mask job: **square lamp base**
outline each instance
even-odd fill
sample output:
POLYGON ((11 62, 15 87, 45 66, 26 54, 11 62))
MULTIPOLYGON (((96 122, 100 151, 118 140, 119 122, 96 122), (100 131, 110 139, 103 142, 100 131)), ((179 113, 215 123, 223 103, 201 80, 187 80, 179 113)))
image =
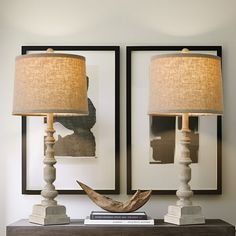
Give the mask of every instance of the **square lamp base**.
POLYGON ((164 220, 165 222, 174 224, 179 225, 200 224, 204 224, 205 223, 205 219, 203 215, 202 214, 201 207, 199 206, 169 206, 168 209, 168 213, 165 215, 164 220))
POLYGON ((70 219, 66 214, 66 209, 64 206, 60 205, 50 206, 46 206, 38 204, 33 206, 33 211, 29 218, 29 222, 42 225, 53 225, 64 224, 68 224, 70 223, 70 219))

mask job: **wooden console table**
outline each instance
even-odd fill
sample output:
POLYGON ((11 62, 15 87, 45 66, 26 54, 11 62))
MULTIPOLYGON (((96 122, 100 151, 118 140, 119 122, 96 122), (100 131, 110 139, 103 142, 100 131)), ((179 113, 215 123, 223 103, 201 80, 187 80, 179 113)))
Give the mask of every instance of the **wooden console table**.
POLYGON ((74 220, 68 225, 41 226, 29 223, 28 220, 21 220, 7 226, 7 236, 235 236, 235 227, 228 223, 221 220, 214 219, 210 220, 206 220, 206 224, 200 225, 177 226, 170 224, 164 223, 163 220, 155 220, 155 226, 128 226, 106 225, 84 225, 82 220, 74 220))

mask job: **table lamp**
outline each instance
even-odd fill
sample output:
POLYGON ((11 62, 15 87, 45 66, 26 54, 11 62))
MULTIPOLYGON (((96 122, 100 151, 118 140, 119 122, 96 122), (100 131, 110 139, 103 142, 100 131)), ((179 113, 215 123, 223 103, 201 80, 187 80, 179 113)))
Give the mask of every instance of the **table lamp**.
POLYGON ((55 198, 58 194, 53 183, 56 178, 56 170, 54 166, 56 162, 54 155, 54 147, 55 141, 53 134, 55 131, 53 127, 53 116, 61 116, 84 115, 88 115, 87 88, 85 62, 85 58, 78 55, 54 53, 52 49, 48 49, 47 53, 29 54, 16 57, 16 65, 14 91, 13 108, 13 115, 28 116, 47 116, 47 127, 46 131, 47 135, 45 140, 46 148, 46 154, 43 163, 45 164, 43 176, 46 184, 41 192, 43 199, 40 204, 34 205, 32 214, 29 218, 30 222, 43 225, 60 224, 65 224, 70 222, 70 218, 66 214, 66 209, 63 205, 58 205, 55 198))
POLYGON ((189 131, 189 116, 214 115, 221 115, 223 111, 221 61, 219 57, 212 55, 204 54, 190 53, 187 49, 183 49, 182 53, 159 55, 152 57, 150 66, 149 111, 149 115, 154 116, 158 115, 182 116, 182 126, 180 143, 181 145, 181 154, 178 160, 180 169, 179 176, 180 185, 176 193, 179 199, 175 205, 168 207, 168 212, 164 219, 165 222, 181 225, 192 224, 201 224, 205 222, 204 216, 202 214, 200 206, 194 206, 190 198, 194 195, 188 182, 191 180, 191 167, 190 169, 191 160, 189 148, 190 142, 189 131))

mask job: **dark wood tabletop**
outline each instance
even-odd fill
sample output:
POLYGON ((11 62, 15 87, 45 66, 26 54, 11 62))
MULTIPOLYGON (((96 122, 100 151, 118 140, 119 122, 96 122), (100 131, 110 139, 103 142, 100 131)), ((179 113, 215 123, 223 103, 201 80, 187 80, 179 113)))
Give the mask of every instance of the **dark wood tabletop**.
POLYGON ((232 225, 222 220, 218 219, 208 219, 205 224, 197 225, 192 225, 178 226, 171 224, 166 223, 162 220, 155 220, 155 225, 146 226, 142 225, 84 225, 83 220, 71 220, 71 223, 67 225, 59 225, 43 226, 30 223, 25 219, 16 222, 7 226, 7 236, 74 236, 118 236, 235 236, 235 227, 232 225))

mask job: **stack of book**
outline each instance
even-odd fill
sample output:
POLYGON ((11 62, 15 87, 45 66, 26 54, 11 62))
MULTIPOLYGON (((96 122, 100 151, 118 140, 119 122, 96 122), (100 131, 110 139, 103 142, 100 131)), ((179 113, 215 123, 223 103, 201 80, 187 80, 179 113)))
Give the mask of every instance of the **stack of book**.
POLYGON ((108 224, 127 225, 154 225, 154 220, 149 218, 146 214, 145 212, 141 212, 123 213, 114 213, 103 211, 92 211, 90 215, 90 216, 85 219, 84 224, 108 224))

